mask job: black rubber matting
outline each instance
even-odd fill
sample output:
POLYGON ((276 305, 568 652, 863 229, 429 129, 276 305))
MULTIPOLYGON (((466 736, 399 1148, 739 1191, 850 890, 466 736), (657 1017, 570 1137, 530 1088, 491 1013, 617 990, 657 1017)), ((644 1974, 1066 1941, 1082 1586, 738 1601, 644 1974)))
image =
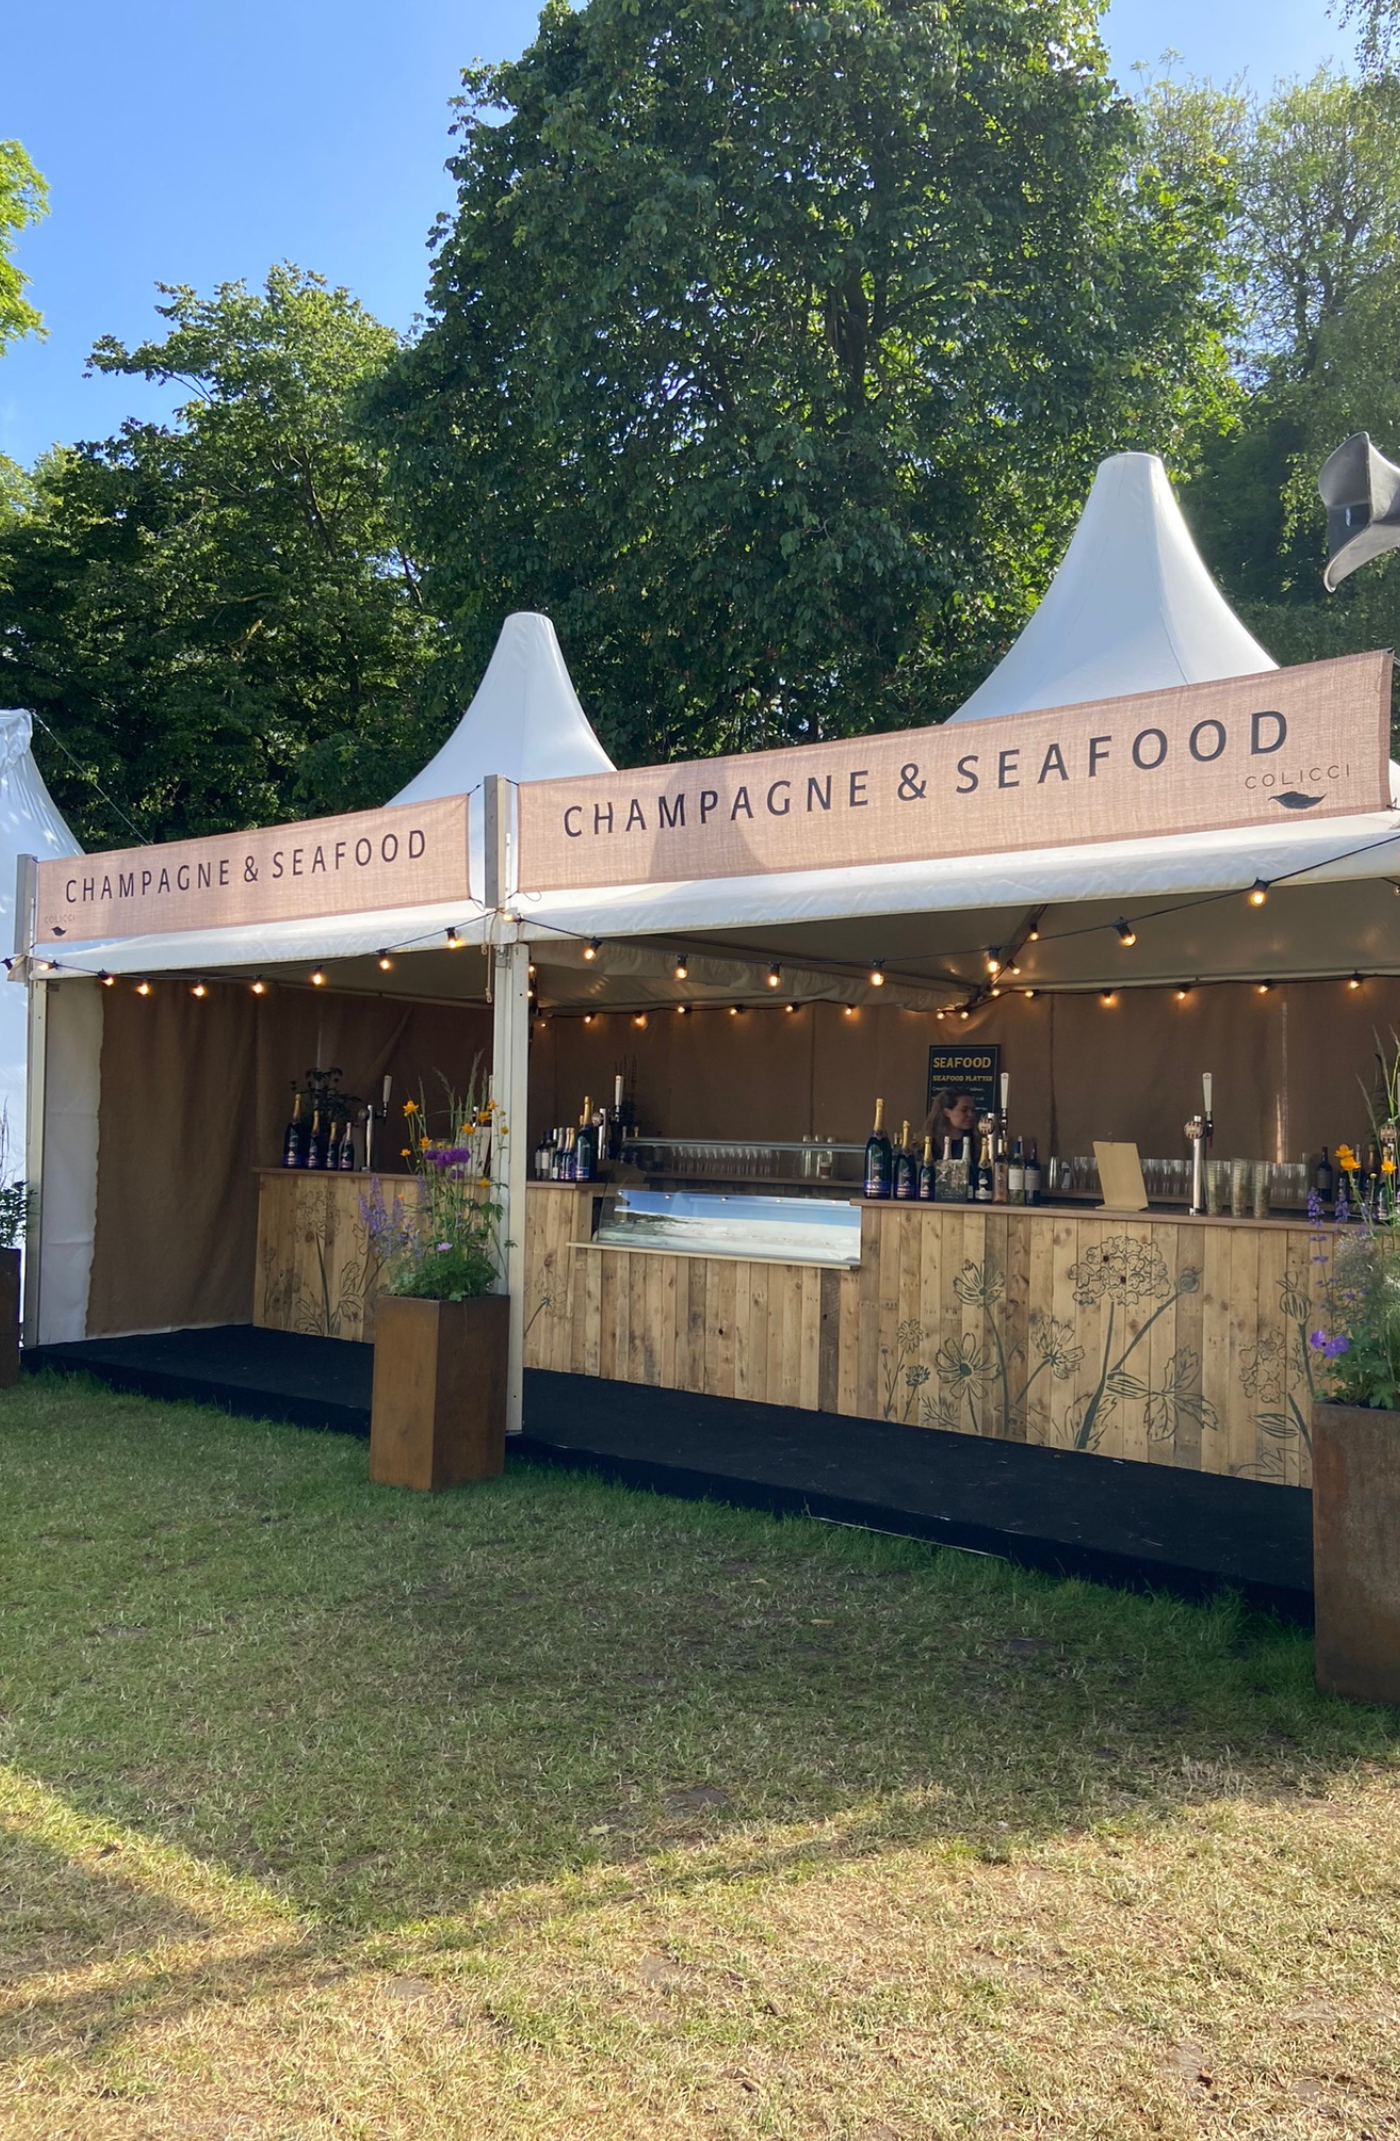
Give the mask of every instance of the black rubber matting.
MULTIPOLYGON (((532 1370, 525 1377, 525 1432, 515 1449, 524 1458, 595 1470, 630 1485, 897 1532, 1063 1574, 1198 1597, 1228 1585, 1259 1606, 1308 1622, 1312 1611, 1311 1496, 1303 1489, 1087 1454, 532 1370)), ((238 1326, 79 1342, 29 1351, 26 1366, 90 1372, 113 1385, 161 1398, 192 1399, 239 1413, 364 1435, 368 1430, 373 1355, 370 1346, 238 1326)))

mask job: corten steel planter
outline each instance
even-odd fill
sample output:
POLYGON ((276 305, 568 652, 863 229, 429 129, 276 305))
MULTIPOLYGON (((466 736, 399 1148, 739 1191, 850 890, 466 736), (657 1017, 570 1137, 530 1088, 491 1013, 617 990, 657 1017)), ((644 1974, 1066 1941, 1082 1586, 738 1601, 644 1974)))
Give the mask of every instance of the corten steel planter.
POLYGON ((0 1249, 0 1389, 13 1387, 20 1381, 20 1295, 21 1251, 16 1247, 0 1249))
POLYGON ((461 1303, 382 1294, 377 1297, 369 1470, 372 1481, 427 1490, 499 1475, 504 1467, 509 1303, 504 1295, 485 1295, 461 1303))
POLYGON ((1313 1516, 1317 1686, 1360 1702, 1400 1704, 1400 1413, 1321 1403, 1313 1409, 1313 1516))

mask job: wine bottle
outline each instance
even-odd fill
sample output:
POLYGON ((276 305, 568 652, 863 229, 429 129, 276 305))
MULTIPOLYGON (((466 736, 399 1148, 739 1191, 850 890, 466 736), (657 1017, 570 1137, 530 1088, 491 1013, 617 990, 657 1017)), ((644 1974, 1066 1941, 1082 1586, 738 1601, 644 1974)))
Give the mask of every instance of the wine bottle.
POLYGON ((1027 1206, 1039 1206, 1042 1195, 1042 1170, 1038 1158, 1036 1142, 1032 1138, 1025 1163, 1025 1202, 1027 1206))
POLYGON ((963 1182, 963 1196, 967 1202, 977 1202, 979 1178, 979 1172, 972 1134, 968 1133, 964 1137, 962 1143, 962 1165, 965 1171, 963 1182))
POLYGON ((917 1195, 919 1201, 934 1201, 936 1193, 937 1171, 932 1152, 932 1135, 925 1135, 922 1159, 918 1171, 917 1195))
POLYGON ((1022 1141, 1018 1138, 1013 1141, 1008 1167, 1007 1180, 1008 1202, 1014 1206, 1022 1206, 1026 1203, 1025 1164, 1022 1141))
POLYGON ((902 1122, 899 1144, 893 1156, 893 1194, 898 1201, 915 1201, 918 1195, 919 1165, 911 1142, 909 1121, 902 1122))
POLYGON ((293 1110, 284 1133, 282 1165, 287 1168, 304 1168, 307 1164, 308 1132, 302 1117, 303 1094, 298 1089, 294 1095, 293 1110))
POLYGON ((578 1129, 575 1136, 573 1180, 584 1182, 592 1181, 596 1173, 597 1157, 597 1135, 592 1122, 591 1099, 586 1096, 578 1129))
POLYGON ((983 1130, 976 1172, 976 1190, 975 1201, 982 1203, 994 1202, 995 1162, 991 1132, 983 1130))
POLYGON ((892 1179, 892 1151, 890 1141, 883 1128, 883 1098, 877 1098, 872 1132, 867 1142, 865 1153, 864 1194, 869 1199, 888 1199, 891 1193, 892 1179))
POLYGON ((1330 1203, 1334 1198, 1335 1180, 1334 1173, 1329 1156, 1328 1148, 1324 1145, 1314 1172, 1313 1187, 1318 1196, 1326 1203, 1330 1203))

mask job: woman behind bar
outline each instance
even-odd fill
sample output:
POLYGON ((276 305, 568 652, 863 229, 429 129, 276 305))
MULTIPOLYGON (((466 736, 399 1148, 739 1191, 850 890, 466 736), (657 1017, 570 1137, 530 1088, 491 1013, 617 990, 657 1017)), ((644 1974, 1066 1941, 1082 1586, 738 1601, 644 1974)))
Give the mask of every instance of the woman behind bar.
POLYGON ((944 1151, 944 1140, 950 1138, 952 1155, 957 1158, 962 1152, 962 1140, 975 1131, 978 1108, 976 1095, 964 1088, 946 1088, 936 1094, 924 1124, 924 1134, 932 1137, 934 1158, 941 1157, 944 1151))

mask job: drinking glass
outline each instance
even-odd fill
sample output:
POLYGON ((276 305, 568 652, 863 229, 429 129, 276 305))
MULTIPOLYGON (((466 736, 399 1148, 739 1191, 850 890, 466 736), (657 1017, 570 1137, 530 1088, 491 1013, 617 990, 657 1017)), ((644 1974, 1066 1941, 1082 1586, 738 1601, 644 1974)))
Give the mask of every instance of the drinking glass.
POLYGON ((1219 1216, 1225 1212, 1229 1196, 1231 1162, 1221 1159, 1211 1159, 1206 1162, 1206 1201, 1208 1214, 1219 1216))
POLYGON ((1244 1159, 1232 1159, 1230 1163, 1230 1195, 1232 1216, 1238 1218, 1250 1216, 1252 1201, 1252 1163, 1244 1159))
POLYGON ((1253 1217, 1257 1220, 1268 1218, 1270 1212, 1271 1164, 1265 1161, 1255 1161, 1252 1171, 1252 1203, 1253 1217))

